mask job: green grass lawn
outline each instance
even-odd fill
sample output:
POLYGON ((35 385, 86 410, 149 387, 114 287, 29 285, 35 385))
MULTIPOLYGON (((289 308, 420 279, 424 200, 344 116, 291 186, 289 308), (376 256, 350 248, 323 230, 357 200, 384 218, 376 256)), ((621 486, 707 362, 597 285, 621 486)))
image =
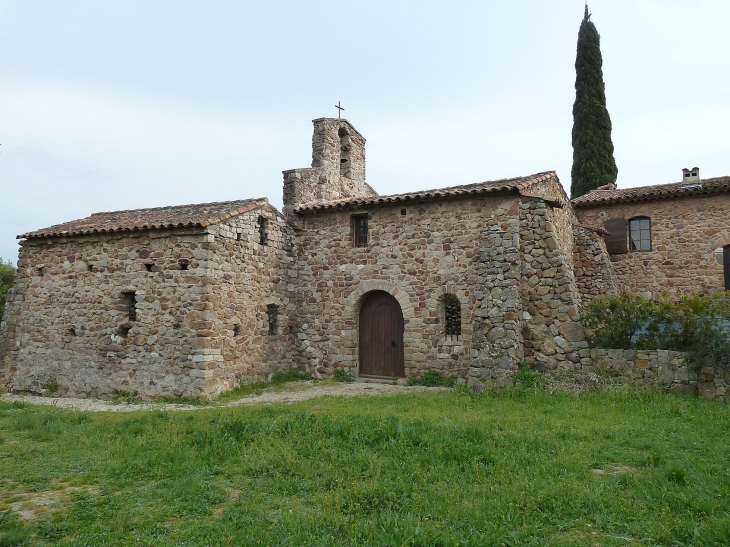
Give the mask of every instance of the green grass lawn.
POLYGON ((730 545, 730 405, 691 398, 680 398, 644 391, 587 394, 577 398, 564 395, 492 396, 477 397, 451 391, 378 397, 317 399, 290 405, 204 409, 186 412, 110 413, 89 414, 0 402, 0 546, 21 545, 330 545, 334 546, 635 545, 730 545))

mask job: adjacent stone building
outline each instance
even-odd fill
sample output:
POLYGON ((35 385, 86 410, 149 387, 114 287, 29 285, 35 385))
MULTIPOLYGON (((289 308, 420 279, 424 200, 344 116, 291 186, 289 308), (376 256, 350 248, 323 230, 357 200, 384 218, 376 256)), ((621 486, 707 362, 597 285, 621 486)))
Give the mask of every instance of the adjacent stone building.
POLYGON ((728 248, 728 215, 712 204, 730 195, 727 178, 660 196, 640 190, 599 190, 570 203, 554 172, 406 194, 379 196, 365 180, 365 140, 346 119, 315 119, 312 168, 284 171, 284 208, 282 214, 263 199, 105 213, 22 235, 16 289, 10 294, 0 333, 0 382, 11 390, 43 392, 51 387, 64 395, 100 395, 123 391, 146 397, 165 395, 212 397, 246 379, 293 366, 325 378, 337 368, 349 368, 359 377, 402 379, 433 368, 461 379, 476 389, 508 382, 520 361, 542 370, 579 367, 588 347, 579 320, 581 302, 624 289, 655 292, 662 279, 641 280, 639 265, 662 274, 677 292, 723 289, 722 248, 728 248), (618 251, 617 240, 645 245, 644 224, 633 225, 638 214, 650 218, 650 250, 618 251), (686 215, 671 217, 671 203, 681 203, 686 215), (698 249, 698 237, 715 248, 710 254, 698 249), (690 266, 699 272, 693 287, 690 266))
POLYGON ((580 223, 602 227, 609 233, 606 238, 617 284, 623 290, 651 296, 705 293, 730 289, 730 176, 700 180, 699 168, 690 169, 683 169, 683 182, 617 190, 611 186, 604 187, 573 200, 573 206, 580 223))

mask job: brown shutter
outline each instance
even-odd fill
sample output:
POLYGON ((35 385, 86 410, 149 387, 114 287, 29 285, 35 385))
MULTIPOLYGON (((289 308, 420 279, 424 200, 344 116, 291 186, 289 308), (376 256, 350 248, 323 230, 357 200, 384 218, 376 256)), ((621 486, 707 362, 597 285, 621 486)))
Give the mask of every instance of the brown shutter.
POLYGON ((610 234, 604 237, 609 254, 624 254, 628 252, 627 241, 627 223, 625 219, 621 218, 607 220, 604 224, 604 227, 610 234))
POLYGON ((723 249, 724 276, 725 290, 730 290, 730 246, 723 247, 723 249))

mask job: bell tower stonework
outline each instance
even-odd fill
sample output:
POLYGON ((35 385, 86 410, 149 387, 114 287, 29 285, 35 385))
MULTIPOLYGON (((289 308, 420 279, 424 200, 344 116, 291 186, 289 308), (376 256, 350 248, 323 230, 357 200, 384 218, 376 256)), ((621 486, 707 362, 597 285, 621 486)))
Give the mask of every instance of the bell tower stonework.
POLYGON ((284 212, 285 216, 291 216, 294 210, 303 206, 357 197, 368 197, 378 195, 366 182, 365 155, 365 139, 346 119, 320 118, 313 120, 314 128, 312 143, 312 167, 283 171, 284 185, 283 192, 284 212))

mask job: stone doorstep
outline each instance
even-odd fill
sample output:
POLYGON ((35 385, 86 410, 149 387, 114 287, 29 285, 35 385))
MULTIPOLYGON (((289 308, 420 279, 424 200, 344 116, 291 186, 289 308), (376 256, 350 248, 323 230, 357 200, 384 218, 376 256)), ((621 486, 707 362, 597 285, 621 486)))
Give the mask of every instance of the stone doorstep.
MULTIPOLYGON (((393 384, 393 378, 389 377, 379 376, 373 376, 367 375, 365 376, 358 376, 354 379, 356 383, 368 383, 389 384, 393 384)), ((398 385, 407 385, 407 378, 403 377, 398 377, 394 379, 398 385)))

